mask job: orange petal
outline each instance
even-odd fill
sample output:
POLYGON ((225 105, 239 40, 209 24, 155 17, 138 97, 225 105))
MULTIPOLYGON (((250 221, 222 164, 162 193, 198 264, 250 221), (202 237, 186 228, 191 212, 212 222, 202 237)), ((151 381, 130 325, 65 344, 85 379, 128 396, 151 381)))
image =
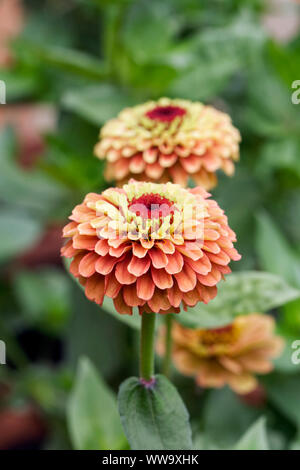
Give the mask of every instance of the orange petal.
POLYGON ((165 269, 169 274, 173 274, 178 273, 182 270, 183 264, 183 258, 181 254, 176 250, 174 253, 174 254, 167 255, 168 261, 168 263, 165 269))
POLYGON ((179 273, 174 274, 175 277, 178 283, 179 289, 183 292, 187 292, 195 288, 197 281, 196 274, 186 263, 183 267, 182 271, 179 273))
POLYGON ((148 256, 143 258, 139 258, 134 256, 133 255, 130 262, 128 265, 128 271, 135 276, 139 277, 147 272, 150 266, 150 260, 148 256))
POLYGON ((172 167, 168 169, 168 170, 174 182, 174 183, 182 185, 184 187, 186 186, 188 178, 188 176, 186 172, 179 163, 177 163, 172 167))
POLYGON ((79 264, 79 268, 78 268, 80 275, 84 277, 88 277, 92 276, 95 272, 95 264, 97 261, 99 257, 96 253, 92 252, 87 254, 82 258, 82 259, 79 264))
POLYGON ((61 255, 68 258, 73 258, 79 251, 73 248, 73 240, 69 240, 61 249, 61 255))
POLYGON ((142 173, 144 170, 145 166, 145 162, 141 154, 139 154, 134 156, 130 159, 129 168, 130 172, 134 174, 142 173))
POLYGON ((129 172, 129 159, 127 158, 120 158, 117 162, 113 164, 114 174, 115 178, 118 180, 123 179, 129 172))
POLYGON ((178 156, 174 153, 169 155, 160 154, 159 159, 159 163, 162 167, 167 168, 171 167, 176 163, 178 156))
POLYGON ((117 280, 114 273, 110 273, 109 275, 105 276, 105 295, 113 299, 118 295, 120 290, 122 286, 121 285, 117 280))
POLYGON ((171 306, 167 296, 166 291, 162 291, 156 288, 154 294, 150 300, 148 300, 148 304, 152 311, 153 312, 157 313, 161 310, 166 310, 170 308, 171 306))
POLYGON ((193 260, 189 258, 185 257, 185 261, 196 273, 204 275, 211 271, 212 267, 212 266, 208 257, 204 254, 204 256, 198 260, 196 261, 193 260))
POLYGON ((136 307, 137 306, 142 305, 146 302, 145 301, 140 299, 137 295, 136 288, 136 284, 133 284, 128 286, 124 286, 122 290, 123 296, 123 298, 126 304, 132 307, 136 307))
POLYGON ((132 246, 133 255, 134 255, 139 258, 142 258, 147 254, 148 250, 142 246, 139 242, 135 242, 137 243, 133 243, 132 246))
POLYGON ((82 235, 75 235, 73 238, 73 247, 77 249, 94 250, 95 246, 97 243, 99 239, 97 237, 82 235))
POLYGON ((183 294, 183 300, 188 306, 192 307, 194 306, 201 300, 197 289, 196 288, 191 291, 184 293, 183 294))
POLYGON ((123 254, 131 249, 131 246, 132 245, 123 243, 123 244, 116 248, 114 247, 110 247, 109 249, 109 253, 111 256, 120 258, 123 254))
POLYGON ((172 276, 165 271, 165 269, 155 269, 152 265, 151 270, 151 272, 152 278, 155 284, 158 288, 163 289, 171 288, 173 284, 173 280, 172 276))
POLYGON ((219 265, 225 266, 229 264, 231 260, 229 256, 223 251, 219 252, 221 253, 216 254, 210 253, 209 256, 210 261, 211 261, 219 265))
POLYGON ((196 260, 200 259, 203 255, 203 253, 200 246, 202 244, 199 242, 190 242, 186 241, 183 245, 178 245, 176 249, 186 256, 194 260, 196 260))
POLYGON ((114 304, 115 307, 118 313, 123 314, 127 314, 132 315, 132 307, 128 306, 124 301, 122 293, 122 291, 121 290, 117 297, 113 300, 114 304))
POLYGON ((211 300, 215 298, 217 294, 217 287, 215 286, 211 287, 207 287, 203 285, 198 281, 196 287, 203 302, 206 304, 211 300))
POLYGON ((96 263, 95 268, 98 273, 105 275, 109 274, 113 269, 115 265, 119 260, 118 258, 111 257, 108 253, 108 255, 101 257, 99 257, 96 263))
POLYGON ((171 240, 167 239, 164 240, 156 242, 156 246, 160 249, 166 254, 173 254, 175 251, 175 247, 171 240))
POLYGON ((161 177, 163 173, 164 169, 158 162, 154 162, 156 163, 146 165, 145 172, 148 177, 153 179, 157 179, 161 177))
POLYGON ((100 239, 95 246, 95 252, 102 256, 103 256, 107 255, 109 251, 109 247, 108 243, 106 239, 100 239))
POLYGON ((96 229, 91 226, 89 222, 85 222, 78 225, 78 231, 80 235, 97 236, 96 229))
POLYGON ((149 249, 149 254, 151 258, 153 266, 158 269, 166 267, 168 263, 168 259, 166 254, 161 251, 161 250, 154 247, 150 251, 149 249))
POLYGON ((78 271, 79 264, 84 256, 87 254, 85 253, 80 253, 76 255, 72 261, 69 268, 70 273, 76 277, 80 276, 79 275, 79 269, 78 271))
POLYGON ((168 290, 168 298, 169 300, 171 305, 175 307, 179 307, 183 297, 183 294, 179 288, 176 282, 174 282, 174 284, 172 288, 168 290))
POLYGON ((63 229, 63 237, 70 237, 74 236, 77 232, 77 228, 78 224, 75 222, 70 222, 70 223, 66 225, 63 229))
POLYGON ((202 163, 202 158, 198 156, 194 155, 190 155, 189 157, 179 159, 182 166, 187 173, 194 173, 198 171, 199 171, 200 168, 202 163))
POLYGON ((220 271, 216 268, 213 268, 212 271, 205 275, 202 275, 197 273, 197 277, 198 279, 203 285, 211 287, 215 285, 220 281, 222 276, 221 275, 220 271))
POLYGON ((147 301, 148 300, 152 297, 155 289, 155 286, 150 274, 147 273, 137 279, 137 295, 142 299, 147 301))
POLYGON ((116 277, 119 283, 123 285, 127 285, 131 284, 136 281, 137 277, 130 273, 129 273, 128 269, 128 265, 129 259, 127 256, 123 261, 119 262, 116 267, 115 272, 116 277))
POLYGON ((85 293, 88 299, 95 301, 97 304, 101 305, 103 301, 104 295, 104 277, 100 275, 96 274, 92 275, 94 276, 88 278, 85 285, 85 293))

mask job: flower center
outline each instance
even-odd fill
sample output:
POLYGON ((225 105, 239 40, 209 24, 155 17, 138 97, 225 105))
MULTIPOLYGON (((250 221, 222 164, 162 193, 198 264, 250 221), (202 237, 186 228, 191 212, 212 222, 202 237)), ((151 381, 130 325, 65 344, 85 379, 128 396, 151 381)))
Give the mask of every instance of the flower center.
POLYGON ((158 106, 151 110, 146 113, 147 117, 153 120, 158 120, 164 122, 170 122, 179 116, 180 117, 185 115, 186 114, 186 110, 185 109, 178 106, 174 106, 170 105, 168 106, 158 106))
POLYGON ((201 338, 201 343, 207 346, 219 344, 229 344, 233 343, 236 337, 237 330, 232 324, 227 326, 214 329, 202 330, 200 338, 201 338))
POLYGON ((151 193, 149 194, 145 194, 137 198, 133 198, 129 206, 130 211, 135 213, 138 216, 140 216, 145 219, 158 218, 162 218, 174 213, 173 202, 165 198, 158 194, 151 193))

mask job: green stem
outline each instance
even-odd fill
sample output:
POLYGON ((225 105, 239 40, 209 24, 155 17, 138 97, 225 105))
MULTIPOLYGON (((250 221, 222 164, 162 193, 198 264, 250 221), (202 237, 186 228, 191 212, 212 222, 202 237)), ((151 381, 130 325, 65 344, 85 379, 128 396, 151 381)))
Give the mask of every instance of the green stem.
POLYGON ((152 380, 154 373, 154 351, 155 329, 155 325, 156 313, 145 313, 145 311, 142 315, 141 335, 140 346, 140 378, 145 381, 148 382, 152 380))
POLYGON ((165 376, 170 377, 171 364, 172 342, 172 322, 173 318, 172 314, 168 314, 166 315, 165 316, 165 328, 166 326, 165 335, 165 351, 163 363, 163 372, 165 376))

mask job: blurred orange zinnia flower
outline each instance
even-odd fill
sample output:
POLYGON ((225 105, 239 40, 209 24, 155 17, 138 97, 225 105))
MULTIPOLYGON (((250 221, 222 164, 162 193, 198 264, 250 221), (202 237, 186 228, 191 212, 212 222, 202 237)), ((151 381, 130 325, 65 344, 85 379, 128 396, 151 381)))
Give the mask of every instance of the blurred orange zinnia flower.
MULTIPOLYGON (((278 356, 282 350, 283 344, 282 338, 274 335, 274 319, 268 315, 254 313, 243 316, 238 316, 231 325, 215 329, 192 329, 186 328, 175 322, 172 329, 173 345, 172 357, 176 368, 183 374, 189 376, 194 376, 198 385, 205 387, 219 388, 227 384, 236 392, 240 394, 248 393, 254 390, 258 384, 254 374, 265 374, 271 371, 273 367, 270 359, 278 356)), ((157 345, 158 352, 163 355, 164 349, 164 331, 162 327, 157 345)))
POLYGON ((207 302, 216 296, 217 290, 216 285, 226 273, 230 273, 229 262, 241 258, 232 244, 236 239, 233 231, 229 228, 226 217, 215 201, 207 199, 209 194, 199 187, 188 190, 172 183, 160 184, 138 182, 131 180, 127 186, 107 189, 101 194, 88 194, 81 205, 76 206, 69 218, 73 221, 64 228, 63 236, 70 239, 62 249, 62 254, 69 258, 74 258, 70 266, 70 271, 85 287, 86 297, 101 305, 104 295, 113 298, 116 310, 123 314, 132 314, 132 307, 139 307, 139 311, 162 313, 179 312, 181 303, 185 306, 193 306, 200 301, 207 302))
POLYGON ((226 114, 202 103, 178 99, 162 98, 156 102, 152 101, 130 108, 126 108, 119 114, 118 118, 108 121, 103 127, 100 134, 100 140, 95 147, 95 155, 101 159, 107 159, 106 176, 108 180, 116 180, 121 183, 126 182, 132 176, 137 179, 148 181, 165 182, 169 181, 186 186, 189 177, 206 189, 213 188, 217 184, 216 170, 221 169, 230 176, 234 171, 234 161, 239 159, 239 147, 240 135, 238 130, 232 125, 230 117, 226 114))

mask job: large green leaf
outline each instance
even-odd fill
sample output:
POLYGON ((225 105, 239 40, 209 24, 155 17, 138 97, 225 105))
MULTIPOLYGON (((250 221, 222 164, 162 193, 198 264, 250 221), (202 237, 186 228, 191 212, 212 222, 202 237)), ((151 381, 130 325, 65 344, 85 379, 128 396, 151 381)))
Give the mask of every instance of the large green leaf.
POLYGON ((85 359, 81 359, 73 391, 72 392, 67 410, 68 425, 72 441, 75 449, 84 450, 94 450, 121 449, 125 447, 126 443, 118 413, 116 399, 112 392, 106 386, 89 360, 85 359))
POLYGON ((226 281, 221 283, 218 288, 218 294, 215 299, 207 304, 199 303, 193 308, 188 308, 186 312, 182 311, 177 317, 178 321, 184 325, 193 328, 206 328, 222 326, 233 321, 236 315, 247 314, 255 312, 265 312, 273 308, 277 307, 297 298, 300 297, 300 291, 289 286, 279 277, 270 273, 251 271, 233 273, 226 277, 226 281))
POLYGON ((261 267, 273 273, 281 276, 290 284, 299 288, 300 288, 300 258, 298 254, 293 251, 286 240, 267 213, 262 212, 257 217, 256 247, 259 257, 261 267))
POLYGON ((96 125, 101 126, 106 121, 117 116, 118 113, 124 108, 133 104, 134 102, 132 98, 113 85, 107 84, 102 84, 100 85, 93 85, 72 91, 68 91, 63 97, 62 102, 67 109, 76 113, 96 125))
POLYGON ((205 402, 203 414, 203 429, 206 441, 216 446, 224 449, 232 447, 237 441, 246 431, 259 417, 259 412, 258 408, 247 406, 230 388, 226 387, 219 390, 212 390, 209 394, 205 402))
POLYGON ((75 50, 57 46, 50 45, 31 43, 28 41, 23 41, 22 46, 25 51, 36 56, 40 60, 46 64, 56 67, 70 73, 81 75, 88 78, 97 80, 105 78, 107 75, 107 69, 104 63, 98 59, 85 53, 75 50))
POLYGON ((125 22, 122 37, 125 46, 134 59, 139 62, 148 62, 152 59, 156 59, 160 55, 166 52, 172 44, 172 37, 177 28, 177 23, 173 15, 170 15, 170 5, 166 2, 154 0, 150 3, 146 0, 134 1, 129 9, 125 17, 125 22))
POLYGON ((138 378, 132 377, 128 379, 121 385, 119 393, 119 411, 126 436, 132 449, 137 450, 171 450, 192 449, 191 432, 188 413, 175 387, 163 375, 157 375, 153 386, 146 386, 142 385, 138 378))
POLYGON ((8 208, 0 210, 0 225, 1 229, 0 234, 0 262, 6 261, 15 256, 19 255, 25 250, 33 245, 40 235, 42 228, 40 223, 34 218, 27 214, 12 208, 8 208))
POLYGON ((46 268, 35 271, 26 270, 18 271, 14 279, 14 289, 22 312, 24 312, 26 319, 31 324, 40 326, 48 330, 60 331, 65 324, 71 309, 71 303, 70 280, 63 271, 53 268, 46 268))
POLYGON ((192 62, 187 68, 183 68, 181 75, 173 82, 170 88, 170 93, 175 96, 179 96, 195 100, 200 99, 210 99, 226 88, 231 77, 248 63, 249 58, 253 56, 263 42, 264 38, 264 34, 250 19, 247 15, 242 15, 225 27, 210 27, 198 33, 188 41, 187 49, 188 53, 183 55, 180 51, 182 48, 177 52, 172 51, 171 58, 172 63, 177 58, 177 66, 183 62, 183 57, 193 56, 192 62))
POLYGON ((60 184, 52 180, 40 171, 34 170, 27 172, 20 168, 14 158, 15 152, 15 146, 13 133, 8 129, 0 133, 0 164, 1 168, 0 177, 0 200, 11 205, 15 204, 18 208, 27 209, 35 213, 44 219, 49 216, 49 212, 60 207, 69 194, 68 190, 60 184))
MULTIPOLYGON (((275 406, 287 417, 298 426, 300 425, 300 409, 299 405, 300 389, 300 374, 279 374, 275 373, 261 378, 267 391, 268 396, 275 406)), ((296 372, 296 365, 295 370, 296 372)))
POLYGON ((249 100, 248 105, 244 110, 244 116, 246 125, 258 134, 263 136, 275 138, 294 135, 295 136, 299 135, 300 123, 299 114, 296 106, 291 101, 291 89, 282 83, 272 68, 267 65, 265 58, 261 57, 253 61, 253 65, 249 73, 249 100))
POLYGON ((269 446, 267 438, 265 419, 261 418, 255 422, 234 447, 235 450, 269 450, 269 446))

